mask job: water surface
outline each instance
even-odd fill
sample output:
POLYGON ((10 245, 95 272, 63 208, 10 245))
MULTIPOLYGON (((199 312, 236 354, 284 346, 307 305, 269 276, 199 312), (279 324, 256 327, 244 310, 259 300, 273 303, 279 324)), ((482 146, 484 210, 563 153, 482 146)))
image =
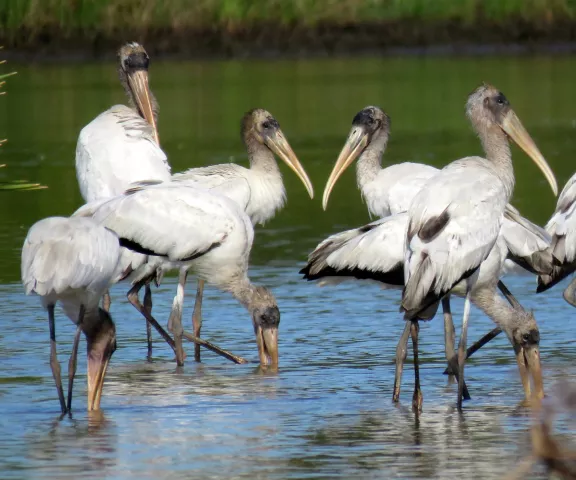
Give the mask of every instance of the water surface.
MULTIPOLYGON (((9 164, 2 174, 42 182, 50 189, 34 192, 4 192, 0 223, 1 281, 0 382, 0 470, 2 478, 392 478, 502 477, 529 449, 529 415, 519 406, 522 391, 510 345, 500 337, 468 363, 466 375, 473 398, 461 416, 455 409, 456 388, 443 375, 443 328, 439 318, 420 328, 424 413, 417 419, 411 411, 412 365, 406 365, 401 405, 391 404, 396 340, 403 327, 398 311, 399 292, 382 291, 375 285, 348 284, 322 289, 300 280, 298 271, 310 250, 328 234, 369 221, 351 169, 334 189, 327 213, 322 211, 319 199, 327 177, 358 110, 371 103, 383 107, 392 118, 392 136, 384 162, 418 161, 438 166, 481 150, 464 117, 465 96, 483 80, 494 84, 504 92, 563 184, 574 170, 576 113, 573 91, 574 65, 570 58, 432 58, 286 61, 153 62, 151 84, 161 106, 160 137, 174 170, 228 161, 247 162, 239 136, 239 119, 250 107, 264 107, 274 114, 315 185, 316 199, 312 202, 295 176, 283 166, 289 204, 265 228, 258 227, 252 257, 252 279, 273 289, 281 307, 281 367, 278 373, 263 371, 254 363, 237 367, 206 351, 202 363, 176 368, 170 350, 156 339, 153 362, 146 362, 144 322, 124 299, 126 285, 114 286, 112 312, 117 324, 119 347, 112 360, 102 401, 103 417, 89 417, 85 412, 85 359, 79 364, 74 418, 58 421, 58 403, 50 370, 47 320, 36 298, 24 296, 19 281, 19 252, 28 227, 36 220, 51 215, 68 215, 81 205, 74 169, 74 148, 80 128, 112 104, 125 102, 112 65, 35 66, 12 65, 20 73, 9 81, 7 96, 0 98, 0 133, 10 141, 0 149, 0 162, 9 164)), ((541 351, 547 391, 557 382, 575 381, 576 334, 568 327, 575 313, 561 298, 562 285, 542 295, 534 296, 535 280, 519 276, 506 282, 522 303, 535 311, 542 335, 541 351)), ((248 314, 227 295, 207 289, 203 336, 255 362, 258 357, 248 314)), ((547 185, 525 155, 514 149, 517 181, 514 202, 528 218, 544 224, 556 204, 547 185)), ((176 284, 169 278, 154 293, 154 312, 165 323, 176 284)), ((56 323, 60 358, 65 373, 74 327, 63 317, 56 323)), ((474 309, 470 329, 471 341, 493 327, 490 320, 474 309)), ((565 421, 558 428, 569 435, 574 425, 565 421)), ((455 301, 455 320, 461 315, 461 302, 455 301)), ((185 313, 188 324, 192 298, 185 313)))

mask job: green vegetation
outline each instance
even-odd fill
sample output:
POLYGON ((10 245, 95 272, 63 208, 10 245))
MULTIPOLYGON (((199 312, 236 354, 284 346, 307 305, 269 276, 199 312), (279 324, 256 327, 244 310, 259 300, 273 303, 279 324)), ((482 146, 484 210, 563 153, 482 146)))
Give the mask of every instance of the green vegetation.
MULTIPOLYGON (((576 17, 576 0, 11 0, 0 2, 0 39, 10 46, 33 44, 42 35, 63 39, 72 38, 90 41, 109 39, 114 40, 124 34, 145 34, 188 36, 192 33, 209 32, 225 35, 242 33, 256 36, 262 28, 278 27, 311 30, 367 25, 432 27, 437 30, 440 24, 444 27, 448 24, 456 31, 473 28, 491 37, 486 31, 486 24, 496 29, 502 37, 522 35, 526 28, 537 33, 544 31, 552 32, 557 24, 571 24, 576 17), (508 28, 511 24, 522 27, 511 32, 508 28)), ((400 37, 415 35, 426 44, 426 35, 409 28, 401 28, 400 37)), ((387 30, 379 34, 395 37, 395 33, 387 30)))

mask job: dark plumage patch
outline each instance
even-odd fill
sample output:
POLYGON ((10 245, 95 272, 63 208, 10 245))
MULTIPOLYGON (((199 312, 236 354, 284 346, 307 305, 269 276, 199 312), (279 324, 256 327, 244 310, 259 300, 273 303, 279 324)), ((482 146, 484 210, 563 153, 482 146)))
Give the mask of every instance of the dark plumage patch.
POLYGON ((130 239, 124 238, 120 238, 120 246, 132 251, 146 255, 157 256, 164 256, 164 254, 158 253, 153 251, 130 239))
POLYGON ((181 261, 190 261, 198 258, 206 254, 212 250, 220 246, 221 244, 220 242, 216 242, 212 244, 206 249, 195 253, 194 253, 190 256, 179 259, 181 261))
POLYGON ((428 219, 418 232, 418 236, 422 241, 427 243, 435 239, 442 231, 446 226, 450 220, 450 216, 446 208, 439 216, 428 219))
POLYGON ((536 292, 539 293, 543 292, 551 288, 576 271, 576 262, 572 262, 563 265, 559 267, 555 266, 551 274, 549 275, 540 275, 538 278, 538 284, 536 292))
POLYGON ((551 253, 544 251, 546 252, 536 252, 530 256, 522 257, 516 256, 509 252, 507 258, 526 270, 536 275, 547 275, 553 273, 554 265, 556 260, 551 253))
POLYGON ((343 277, 354 278, 360 280, 373 280, 390 285, 399 286, 404 286, 404 281, 403 264, 399 262, 391 271, 387 272, 372 271, 365 269, 356 268, 350 269, 349 268, 337 270, 332 267, 326 267, 314 274, 310 274, 311 264, 307 264, 299 273, 303 275, 305 280, 312 281, 328 277, 343 277))

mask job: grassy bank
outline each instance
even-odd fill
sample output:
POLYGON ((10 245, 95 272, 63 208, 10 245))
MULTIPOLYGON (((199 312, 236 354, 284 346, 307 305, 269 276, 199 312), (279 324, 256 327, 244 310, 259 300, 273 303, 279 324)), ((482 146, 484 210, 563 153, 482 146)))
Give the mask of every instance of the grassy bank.
POLYGON ((202 50, 225 54, 263 48, 286 50, 319 49, 336 49, 341 45, 359 48, 390 46, 416 46, 452 42, 473 42, 477 43, 543 41, 576 41, 576 0, 6 0, 0 3, 0 42, 11 48, 43 48, 83 49, 90 46, 93 53, 129 38, 154 40, 160 50, 202 50))

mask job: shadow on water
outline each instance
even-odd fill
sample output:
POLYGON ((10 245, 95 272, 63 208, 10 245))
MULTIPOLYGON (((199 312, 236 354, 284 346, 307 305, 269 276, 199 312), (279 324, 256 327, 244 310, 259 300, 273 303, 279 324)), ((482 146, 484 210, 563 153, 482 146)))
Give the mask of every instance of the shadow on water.
MULTIPOLYGON (((282 310, 280 333, 280 367, 277 373, 259 369, 252 325, 247 312, 228 296, 208 288, 205 296, 203 337, 255 363, 235 366, 206 351, 202 363, 175 367, 172 351, 155 338, 153 360, 146 362, 145 323, 125 300, 126 286, 114 286, 112 313, 117 325, 118 348, 111 362, 104 390, 101 419, 84 412, 86 397, 85 357, 80 360, 73 417, 57 421, 58 405, 48 362, 49 353, 47 319, 36 298, 24 297, 19 283, 19 250, 29 225, 48 215, 68 215, 81 204, 74 171, 74 147, 80 128, 105 108, 124 100, 112 65, 37 66, 13 65, 19 72, 0 101, 0 132, 10 140, 0 151, 0 163, 8 163, 15 178, 31 178, 50 187, 47 191, 2 193, 5 206, 0 213, 1 284, 0 375, 0 470, 1 478, 253 478, 499 478, 529 451, 529 417, 519 405, 523 395, 510 345, 500 337, 468 362, 466 374, 472 397, 462 416, 455 411, 456 386, 444 377, 443 326, 438 319, 421 326, 421 375, 425 410, 417 419, 410 409, 413 377, 410 356, 405 369, 400 406, 391 404, 396 342, 403 326, 398 313, 399 292, 380 290, 378 286, 345 284, 323 290, 301 280, 298 271, 309 250, 328 234, 369 220, 351 170, 336 187, 327 212, 322 212, 319 197, 356 112, 369 103, 384 107, 392 118, 392 136, 384 162, 418 161, 440 166, 456 158, 481 152, 463 114, 466 95, 484 79, 502 88, 563 184, 574 171, 576 103, 572 101, 574 62, 565 58, 503 58, 336 59, 307 61, 153 62, 150 82, 161 104, 160 135, 175 172, 194 165, 246 160, 238 134, 241 114, 258 105, 274 113, 316 187, 316 199, 311 203, 297 178, 283 167, 289 204, 270 224, 257 230, 251 273, 254 282, 271 286, 282 310)), ((568 326, 574 311, 561 300, 561 286, 535 297, 533 278, 519 277, 506 282, 522 303, 535 311, 542 333, 541 352, 547 386, 575 377, 576 335, 568 326)), ((538 171, 515 149, 517 180, 515 203, 532 221, 545 222, 555 203, 538 171)), ((74 326, 60 315, 57 322, 58 354, 65 374, 74 326)), ((154 313, 164 322, 175 290, 175 280, 169 278, 154 293, 154 313)), ((493 324, 475 310, 470 324, 469 341, 481 337, 493 324)), ((557 420, 559 431, 570 432, 574 421, 563 417, 557 420)), ((189 289, 184 322, 190 322, 193 289, 189 289)), ((461 316, 462 303, 455 300, 454 318, 461 316)))

